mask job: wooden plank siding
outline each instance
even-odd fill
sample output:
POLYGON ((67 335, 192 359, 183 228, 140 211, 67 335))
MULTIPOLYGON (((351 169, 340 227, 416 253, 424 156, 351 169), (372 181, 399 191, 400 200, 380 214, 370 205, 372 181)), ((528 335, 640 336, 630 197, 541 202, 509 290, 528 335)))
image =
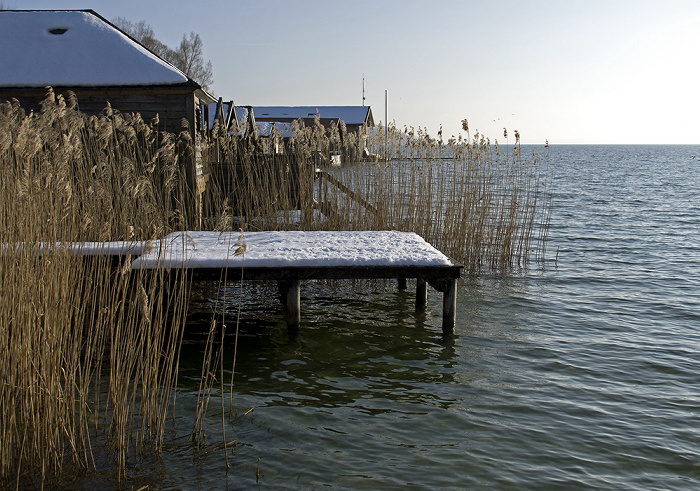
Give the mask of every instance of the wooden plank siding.
MULTIPOLYGON (((113 89, 67 88, 58 87, 53 89, 57 95, 62 94, 66 97, 66 92, 70 90, 76 93, 79 111, 91 115, 99 115, 107 107, 107 103, 111 104, 112 108, 123 113, 139 113, 146 122, 150 122, 157 114, 159 118, 158 130, 179 133, 182 129, 182 120, 186 118, 193 133, 196 127, 196 116, 195 109, 197 102, 193 88, 165 88, 161 89, 151 88, 131 89, 117 88, 113 89)), ((47 89, 0 88, 0 101, 16 98, 27 112, 40 110, 40 102, 46 97, 47 89)))

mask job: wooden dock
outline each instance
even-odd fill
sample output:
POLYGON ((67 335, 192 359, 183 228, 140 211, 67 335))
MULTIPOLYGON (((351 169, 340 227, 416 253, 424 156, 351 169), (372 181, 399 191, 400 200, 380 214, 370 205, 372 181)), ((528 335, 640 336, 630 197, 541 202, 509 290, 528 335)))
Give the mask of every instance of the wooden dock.
MULTIPOLYGON (((240 234, 236 232, 176 232, 160 240, 44 244, 38 250, 39 255, 63 249, 74 255, 110 257, 116 265, 133 258, 132 269, 150 271, 159 269, 184 270, 196 281, 247 280, 273 280, 278 282, 285 308, 287 325, 293 330, 301 325, 300 289, 302 280, 376 279, 398 279, 399 288, 405 288, 407 278, 416 279, 416 309, 421 310, 427 305, 427 285, 443 294, 442 317, 443 332, 453 332, 456 318, 456 285, 463 266, 448 258, 416 234, 396 231, 330 232, 269 231, 240 234)), ((3 254, 9 250, 9 246, 2 245, 3 254)))
POLYGON ((278 282, 285 307, 287 324, 290 329, 297 329, 301 323, 300 286, 303 280, 354 279, 396 279, 403 283, 408 278, 416 278, 416 309, 423 309, 427 304, 427 284, 443 294, 442 328, 445 333, 453 332, 456 315, 456 284, 463 266, 452 261, 416 234, 391 231, 367 232, 250 232, 241 237, 239 233, 199 232, 174 233, 163 239, 148 252, 135 259, 133 269, 186 269, 192 276, 193 280, 218 281, 225 277, 231 280, 274 280, 278 282))

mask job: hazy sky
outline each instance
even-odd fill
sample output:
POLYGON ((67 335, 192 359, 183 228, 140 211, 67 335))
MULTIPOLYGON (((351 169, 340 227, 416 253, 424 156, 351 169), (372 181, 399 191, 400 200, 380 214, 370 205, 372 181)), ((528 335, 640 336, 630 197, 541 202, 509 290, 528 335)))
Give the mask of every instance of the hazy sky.
POLYGON ((442 124, 445 139, 462 132, 460 120, 467 118, 471 129, 503 142, 503 127, 520 132, 523 143, 663 143, 700 143, 700 0, 511 0, 505 1, 325 0, 195 0, 2 0, 6 7, 28 9, 93 9, 110 21, 119 16, 151 24, 158 38, 169 46, 177 45, 185 32, 196 31, 204 41, 205 57, 214 63, 214 94, 247 105, 362 105, 362 80, 365 76, 366 104, 371 106, 376 123, 384 119, 384 94, 387 89, 389 119, 399 126, 426 127, 434 137, 442 124))

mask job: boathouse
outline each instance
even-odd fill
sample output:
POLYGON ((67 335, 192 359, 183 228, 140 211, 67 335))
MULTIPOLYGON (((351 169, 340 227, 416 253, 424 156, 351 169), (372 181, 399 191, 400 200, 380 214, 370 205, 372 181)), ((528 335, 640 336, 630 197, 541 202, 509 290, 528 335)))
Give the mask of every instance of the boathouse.
POLYGON ((318 120, 330 137, 331 130, 337 130, 341 142, 350 136, 356 144, 352 146, 360 152, 345 156, 348 158, 361 156, 365 146, 368 128, 374 127, 373 115, 370 106, 235 106, 233 101, 220 101, 201 106, 203 131, 211 131, 216 121, 231 134, 247 134, 260 139, 260 145, 264 152, 270 154, 285 153, 286 143, 295 135, 291 127, 294 122, 312 128, 318 120))
MULTIPOLYGON (((92 10, 7 10, 0 13, 0 102, 16 99, 25 111, 38 111, 49 86, 68 101, 70 92, 76 95, 79 112, 90 115, 100 115, 109 104, 112 109, 124 113, 139 113, 146 122, 158 117, 157 130, 178 134, 183 130, 183 120, 194 138, 200 135, 202 117, 201 106, 217 102, 199 84, 92 10)), ((206 188, 206 178, 196 158, 194 162, 183 163, 188 186, 195 201, 189 206, 196 211, 193 216, 201 218, 202 196, 206 188)))
POLYGON ((38 110, 40 101, 47 95, 46 87, 51 86, 57 94, 72 91, 77 97, 80 112, 99 115, 109 103, 112 108, 124 113, 139 113, 146 122, 158 115, 158 129, 176 133, 181 131, 183 119, 187 121, 192 132, 200 126, 202 116, 199 112, 201 105, 217 102, 202 87, 179 70, 150 51, 137 41, 92 10, 7 10, 0 13, 0 102, 16 98, 25 110, 38 110))
MULTIPOLYGON (((368 128, 374 127, 374 120, 370 106, 253 106, 251 108, 255 123, 259 129, 261 136, 269 135, 274 126, 280 129, 288 129, 292 122, 296 121, 308 127, 313 127, 317 121, 321 124, 329 135, 335 129, 341 141, 341 147, 350 154, 343 155, 343 160, 353 160, 362 156, 365 151, 368 128), (348 146, 349 141, 354 142, 348 146)), ((331 153, 338 157, 342 152, 338 149, 332 149, 331 153)))
POLYGON ((253 106, 256 123, 269 122, 289 123, 298 120, 309 126, 315 124, 315 119, 318 117, 321 124, 327 129, 340 123, 344 123, 348 133, 366 133, 367 128, 375 126, 370 106, 253 106))
POLYGON ((201 120, 201 130, 211 132, 214 128, 216 123, 220 126, 222 130, 234 134, 240 133, 239 122, 236 116, 236 110, 233 101, 225 101, 220 97, 216 103, 201 104, 201 112, 203 116, 201 120))

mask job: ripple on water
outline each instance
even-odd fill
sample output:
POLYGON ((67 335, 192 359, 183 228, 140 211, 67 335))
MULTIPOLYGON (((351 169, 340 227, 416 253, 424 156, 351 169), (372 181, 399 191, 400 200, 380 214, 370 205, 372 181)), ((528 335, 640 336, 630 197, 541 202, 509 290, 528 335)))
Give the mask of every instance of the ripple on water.
MULTIPOLYGON (((412 282, 406 292, 397 292, 395 282, 306 282, 302 287, 302 328, 299 338, 290 340, 281 317, 275 284, 243 285, 241 334, 235 376, 235 415, 226 417, 227 436, 237 441, 228 479, 219 453, 206 454, 193 466, 181 448, 163 454, 172 487, 222 487, 254 487, 259 458, 262 484, 275 489, 311 489, 329 486, 345 489, 393 489, 410 485, 427 489, 697 489, 700 485, 700 396, 697 389, 697 368, 700 364, 700 264, 696 229, 700 219, 700 161, 688 159, 690 150, 673 146, 666 151, 648 147, 588 147, 559 147, 563 161, 557 171, 549 250, 559 256, 545 268, 506 275, 488 275, 460 282, 456 337, 443 340, 440 327, 441 297, 431 292, 426 313, 414 312, 412 282)), ((183 357, 178 404, 190 410, 195 393, 202 339, 192 339, 183 357)), ((229 315, 237 312, 239 287, 232 283, 225 309, 229 315)), ((206 430, 211 442, 221 440, 220 418, 214 417, 206 430)), ((212 291, 200 295, 202 311, 212 309, 212 291)), ((224 366, 230 366, 232 351, 227 349, 224 366)), ((217 391, 210 407, 221 407, 217 391)), ((191 423, 181 414, 181 428, 191 423)))

